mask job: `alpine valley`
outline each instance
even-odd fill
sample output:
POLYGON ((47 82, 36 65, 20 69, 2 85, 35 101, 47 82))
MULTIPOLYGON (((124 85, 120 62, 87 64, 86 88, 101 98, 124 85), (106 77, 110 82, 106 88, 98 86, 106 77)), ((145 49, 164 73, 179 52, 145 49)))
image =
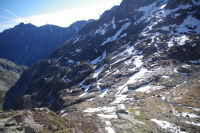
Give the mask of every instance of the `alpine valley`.
POLYGON ((20 78, 14 86, 6 93, 4 105, 5 111, 0 114, 0 131, 9 133, 16 132, 25 132, 29 133, 50 132, 97 133, 160 133, 164 132, 169 133, 196 133, 200 132, 200 0, 123 0, 119 6, 115 6, 110 10, 104 12, 99 19, 89 23, 83 28, 71 39, 50 54, 48 59, 40 61, 23 72, 20 78))

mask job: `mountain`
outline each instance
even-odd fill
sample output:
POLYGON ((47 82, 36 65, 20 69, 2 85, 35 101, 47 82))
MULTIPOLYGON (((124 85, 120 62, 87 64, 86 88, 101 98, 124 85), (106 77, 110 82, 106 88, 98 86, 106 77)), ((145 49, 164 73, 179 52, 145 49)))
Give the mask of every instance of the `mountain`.
POLYGON ((5 58, 14 62, 18 64, 21 64, 29 66, 33 65, 33 64, 42 59, 46 59, 50 53, 61 45, 72 37, 77 34, 80 29, 81 29, 90 22, 94 21, 93 20, 89 20, 87 21, 78 21, 66 28, 60 27, 53 25, 46 25, 38 27, 35 26, 31 24, 27 24, 21 23, 13 28, 4 31, 4 32, 0 33, 0 56, 1 58, 5 58))
POLYGON ((4 100, 4 96, 5 94, 9 89, 10 88, 16 83, 23 71, 27 69, 27 67, 23 66, 16 65, 16 64, 12 62, 5 59, 0 58, 0 110, 2 109, 2 105, 4 100))
POLYGON ((116 6, 102 14, 99 20, 92 22, 87 25, 74 37, 62 46, 51 53, 48 59, 39 62, 23 73, 21 77, 14 87, 12 87, 6 95, 6 100, 4 104, 4 109, 31 109, 37 107, 47 107, 57 112, 60 116, 68 118, 73 123, 75 123, 82 132, 116 132, 137 133, 152 132, 156 133, 165 132, 199 132, 200 128, 199 126, 200 108, 199 99, 200 95, 199 91, 200 87, 200 44, 200 0, 123 0, 120 6, 116 6))

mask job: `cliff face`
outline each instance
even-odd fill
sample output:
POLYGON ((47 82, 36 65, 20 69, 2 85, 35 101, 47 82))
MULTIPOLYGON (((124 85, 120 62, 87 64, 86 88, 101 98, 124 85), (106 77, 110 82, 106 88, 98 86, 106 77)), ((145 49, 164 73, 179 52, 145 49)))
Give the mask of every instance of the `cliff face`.
POLYGON ((198 103, 200 80, 199 73, 200 45, 200 23, 199 12, 200 10, 199 1, 143 0, 123 0, 120 6, 116 6, 102 14, 99 20, 93 22, 85 26, 77 35, 50 54, 49 59, 38 63, 25 72, 15 86, 6 95, 5 109, 23 109, 37 107, 48 107, 67 117, 71 117, 72 121, 84 123, 82 118, 74 116, 78 112, 100 118, 107 123, 105 130, 109 129, 118 132, 179 132, 183 131, 190 132, 197 132, 199 129, 198 123, 199 123, 198 117, 200 107, 198 103), (126 108, 121 112, 128 112, 116 114, 118 105, 122 106, 121 103, 126 108))

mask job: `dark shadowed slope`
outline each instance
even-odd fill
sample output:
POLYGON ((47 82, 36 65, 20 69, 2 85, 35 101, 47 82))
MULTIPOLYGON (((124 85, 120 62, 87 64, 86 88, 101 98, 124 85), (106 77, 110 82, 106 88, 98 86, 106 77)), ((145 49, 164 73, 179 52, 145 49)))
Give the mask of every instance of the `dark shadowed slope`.
POLYGON ((5 94, 9 89, 10 88, 15 84, 20 77, 23 71, 27 69, 27 67, 23 66, 16 65, 16 64, 12 62, 5 59, 0 58, 0 109, 1 111, 3 100, 4 102, 4 96, 5 94))
POLYGON ((74 23, 68 27, 66 28, 60 27, 53 25, 46 25, 38 27, 35 26, 31 24, 27 24, 21 23, 13 28, 4 31, 4 32, 0 33, 0 56, 1 58, 5 58, 14 62, 18 64, 21 64, 29 66, 42 59, 43 59, 47 58, 50 53, 61 45, 75 35, 87 24, 93 20, 88 20, 90 21, 79 21, 74 23))

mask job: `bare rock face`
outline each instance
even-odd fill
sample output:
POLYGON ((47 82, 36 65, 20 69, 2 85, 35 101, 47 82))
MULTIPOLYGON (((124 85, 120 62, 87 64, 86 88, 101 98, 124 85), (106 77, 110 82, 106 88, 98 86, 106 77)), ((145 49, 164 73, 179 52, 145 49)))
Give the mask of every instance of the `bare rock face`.
POLYGON ((151 4, 157 0, 123 0, 121 4, 120 3, 120 7, 122 10, 127 12, 128 11, 133 11, 135 9, 139 9, 137 8, 143 7, 147 5, 151 4))
MULTIPOLYGON (((169 1, 166 7, 168 9, 172 9, 176 8, 181 5, 192 4, 192 1, 184 0, 180 0, 172 1, 174 0, 169 0, 169 1)), ((198 1, 199 0, 197 0, 197 1, 198 1)))
POLYGON ((68 118, 84 132, 88 132, 91 127, 95 127, 94 132, 121 132, 134 133, 153 132, 157 133, 162 132, 199 132, 199 93, 200 79, 199 74, 200 55, 199 50, 200 34, 199 30, 200 26, 200 21, 198 13, 200 10, 198 1, 144 0, 123 0, 121 4, 104 13, 99 19, 89 24, 85 27, 73 38, 52 53, 47 60, 39 62, 28 70, 24 72, 22 76, 15 86, 7 93, 4 105, 4 109, 30 109, 36 107, 48 107, 57 112, 60 116, 68 118), (127 113, 116 113, 118 105, 125 105, 127 113), (83 121, 87 118, 86 122, 83 121), (86 128, 87 124, 89 128, 86 128))

